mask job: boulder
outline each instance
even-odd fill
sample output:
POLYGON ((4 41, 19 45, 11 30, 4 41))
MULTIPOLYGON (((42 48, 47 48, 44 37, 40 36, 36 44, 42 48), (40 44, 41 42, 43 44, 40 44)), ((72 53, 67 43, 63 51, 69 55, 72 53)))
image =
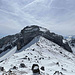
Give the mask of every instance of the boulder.
POLYGON ((0 67, 0 71, 4 71, 4 67, 0 67))
POLYGON ((44 71, 45 71, 45 69, 43 65, 40 69, 44 71))
POLYGON ((26 68, 25 64, 23 63, 21 63, 20 66, 20 68, 26 68))
POLYGON ((35 73, 39 73, 40 75, 39 65, 37 64, 33 64, 32 67, 32 72, 35 73))

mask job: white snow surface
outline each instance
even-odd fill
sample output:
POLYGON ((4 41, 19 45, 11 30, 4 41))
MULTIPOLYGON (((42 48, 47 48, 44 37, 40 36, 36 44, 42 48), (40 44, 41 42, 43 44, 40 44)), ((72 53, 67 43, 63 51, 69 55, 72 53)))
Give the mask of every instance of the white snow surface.
MULTIPOLYGON (((18 68, 15 70, 13 70, 13 74, 14 73, 17 75, 33 75, 32 72, 32 70, 31 69, 33 64, 38 64, 39 66, 39 68, 41 68, 43 65, 45 69, 45 71, 44 71, 40 69, 40 71, 41 71, 41 75, 53 75, 55 72, 56 71, 62 72, 64 75, 75 75, 75 55, 65 50, 56 44, 42 37, 38 37, 39 41, 36 42, 32 45, 26 49, 25 49, 22 51, 18 53, 16 53, 8 58, 8 59, 3 61, 3 62, 0 63, 0 67, 1 66, 5 68, 5 71, 8 71, 11 67, 12 69, 14 65, 15 66, 18 68), (20 64, 23 63, 24 63, 26 67, 24 68, 20 68, 20 64)), ((3 72, 0 72, 0 75, 2 75, 3 72)), ((56 73, 55 75, 57 75, 56 73)))
POLYGON ((39 68, 40 67, 36 66, 33 68, 35 70, 39 68))
POLYGON ((0 57, 0 61, 7 59, 9 57, 10 57, 16 52, 17 48, 18 47, 14 47, 14 48, 9 51, 9 52, 4 55, 5 56, 0 57))
POLYGON ((49 31, 45 28, 40 27, 40 31, 47 32, 45 31, 49 31))
POLYGON ((67 42, 64 38, 63 41, 63 43, 66 43, 67 42))

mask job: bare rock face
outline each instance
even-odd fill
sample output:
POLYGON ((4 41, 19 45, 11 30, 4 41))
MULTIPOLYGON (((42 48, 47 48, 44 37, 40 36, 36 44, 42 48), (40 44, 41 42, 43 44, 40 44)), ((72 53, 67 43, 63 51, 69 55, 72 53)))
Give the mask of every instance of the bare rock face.
POLYGON ((62 40, 63 40, 63 36, 55 34, 56 33, 51 33, 50 31, 45 28, 40 27, 35 25, 31 26, 29 26, 25 27, 23 30, 22 29, 20 33, 13 35, 7 36, 1 39, 0 40, 0 53, 2 53, 2 51, 6 51, 6 50, 10 49, 15 46, 17 45, 17 49, 20 50, 23 46, 27 45, 31 40, 32 42, 32 38, 33 40, 36 36, 40 36, 39 35, 44 37, 49 40, 59 45, 60 46, 61 46, 65 49, 70 52, 72 52, 71 48, 69 47, 68 43, 66 43, 64 44, 62 40), (7 48, 7 46, 8 46, 8 47, 7 48), (3 48, 4 46, 4 49, 3 48), (2 50, 2 49, 3 49, 3 50, 2 50))
POLYGON ((21 63, 20 66, 20 68, 26 68, 25 64, 23 63, 21 63))
POLYGON ((17 44, 17 49, 20 50, 21 48, 21 43, 19 41, 17 44))
POLYGON ((41 70, 45 71, 44 65, 43 67, 42 65, 41 70))
POLYGON ((37 73, 40 74, 40 72, 39 65, 37 64, 33 64, 32 67, 32 71, 33 73, 37 73))
POLYGON ((37 26, 32 26, 28 27, 29 26, 25 27, 22 31, 21 29, 21 33, 22 35, 24 40, 24 44, 26 44, 30 42, 33 38, 39 35, 39 27, 37 26))
POLYGON ((75 38, 72 38, 69 42, 72 47, 75 47, 75 38))
POLYGON ((0 67, 0 71, 4 71, 4 67, 0 67))

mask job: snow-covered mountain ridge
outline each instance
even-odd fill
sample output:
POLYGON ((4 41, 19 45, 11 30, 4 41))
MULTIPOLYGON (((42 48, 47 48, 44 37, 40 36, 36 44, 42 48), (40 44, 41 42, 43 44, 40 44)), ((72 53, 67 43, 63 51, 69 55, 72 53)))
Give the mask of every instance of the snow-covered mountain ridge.
MULTIPOLYGON (((38 39, 40 41, 38 41, 26 49, 21 52, 17 53, 16 53, 12 56, 8 58, 2 62, 1 61, 0 66, 4 67, 6 73, 6 71, 7 71, 11 68, 12 72, 16 74, 17 75, 32 75, 32 69, 31 71, 32 64, 36 63, 38 64, 40 68, 41 68, 43 65, 45 69, 44 71, 40 69, 41 70, 41 74, 44 75, 51 75, 55 74, 54 75, 58 75, 58 70, 59 71, 59 75, 75 75, 75 55, 74 55, 71 53, 65 50, 61 47, 58 45, 54 43, 49 40, 48 40, 43 37, 38 37, 40 36, 37 37, 36 36, 34 40, 38 39), (25 64, 25 67, 22 68, 20 65, 21 63, 25 64), (15 65, 17 67, 16 69, 12 69, 15 65), (53 73, 57 72, 56 74, 53 73)), ((0 75, 2 75, 4 72, 0 72, 0 75)))
POLYGON ((72 52, 72 51, 69 45, 67 44, 69 43, 63 43, 63 38, 64 40, 63 36, 59 35, 49 31, 48 29, 35 25, 31 25, 33 26, 27 26, 23 29, 22 29, 20 33, 14 35, 10 35, 5 37, 1 39, 0 40, 0 53, 8 51, 8 49, 10 49, 14 47, 15 46, 17 46, 17 50, 19 50, 26 45, 37 36, 39 36, 39 35, 44 37, 49 40, 54 42, 55 43, 59 45, 65 49, 70 52, 72 52))

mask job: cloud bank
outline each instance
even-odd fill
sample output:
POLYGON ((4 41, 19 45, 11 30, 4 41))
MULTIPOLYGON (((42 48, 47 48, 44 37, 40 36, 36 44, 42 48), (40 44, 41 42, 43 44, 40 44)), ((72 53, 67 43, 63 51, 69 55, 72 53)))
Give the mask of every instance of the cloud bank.
POLYGON ((49 29, 49 30, 62 35, 74 35, 75 33, 75 20, 74 22, 75 18, 75 0, 0 0, 0 38, 4 36, 17 33, 26 26, 29 25, 38 25, 49 29))

